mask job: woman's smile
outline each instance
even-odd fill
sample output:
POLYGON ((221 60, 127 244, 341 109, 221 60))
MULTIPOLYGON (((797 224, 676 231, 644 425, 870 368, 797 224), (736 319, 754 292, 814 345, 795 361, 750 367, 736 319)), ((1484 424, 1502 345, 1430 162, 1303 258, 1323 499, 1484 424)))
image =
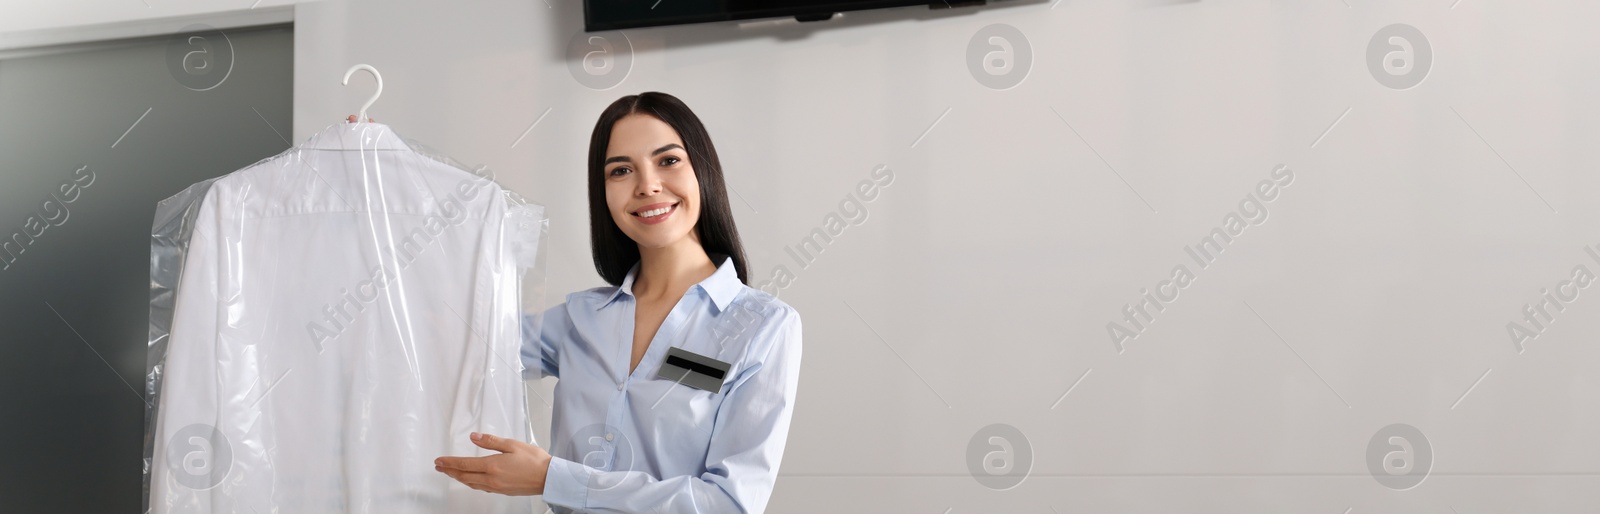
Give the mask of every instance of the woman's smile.
POLYGON ((672 202, 668 203, 660 203, 648 205, 631 213, 635 218, 639 218, 641 222, 650 225, 658 224, 668 219, 676 210, 680 202, 672 202))

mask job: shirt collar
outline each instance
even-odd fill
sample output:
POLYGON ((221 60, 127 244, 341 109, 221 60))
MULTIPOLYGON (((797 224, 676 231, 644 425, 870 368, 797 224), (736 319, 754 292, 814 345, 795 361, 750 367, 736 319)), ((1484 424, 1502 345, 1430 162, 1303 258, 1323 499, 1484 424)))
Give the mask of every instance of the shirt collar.
MULTIPOLYGON (((713 262, 720 260, 718 268, 712 275, 691 287, 691 289, 698 288, 709 296, 720 312, 726 309, 739 292, 743 283, 739 281, 733 260, 726 255, 718 254, 712 254, 713 262)), ((641 264, 636 262, 627 274, 621 285, 596 307, 596 311, 606 306, 624 293, 633 296, 632 287, 641 264)))
POLYGON ((409 150, 409 146, 385 124, 377 123, 358 123, 338 122, 313 135, 302 147, 311 149, 326 150, 368 151, 377 150, 409 150))

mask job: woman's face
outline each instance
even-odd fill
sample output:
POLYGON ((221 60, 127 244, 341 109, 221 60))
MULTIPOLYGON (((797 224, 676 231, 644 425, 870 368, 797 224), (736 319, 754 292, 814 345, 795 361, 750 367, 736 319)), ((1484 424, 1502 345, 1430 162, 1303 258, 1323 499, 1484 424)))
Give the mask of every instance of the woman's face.
POLYGON ((607 206, 616 224, 643 249, 667 247, 687 237, 698 242, 694 229, 699 216, 699 185, 681 138, 671 126, 652 116, 634 113, 623 117, 613 127, 607 148, 604 169, 607 206))

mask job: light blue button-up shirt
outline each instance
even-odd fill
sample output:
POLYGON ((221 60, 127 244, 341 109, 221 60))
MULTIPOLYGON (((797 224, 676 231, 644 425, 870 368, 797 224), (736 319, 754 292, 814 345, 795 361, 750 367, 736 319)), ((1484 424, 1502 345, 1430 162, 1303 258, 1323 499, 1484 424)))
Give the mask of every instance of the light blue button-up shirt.
POLYGON ((525 378, 556 376, 551 437, 546 449, 552 454, 543 499, 555 512, 698 513, 763 512, 773 490, 787 438, 797 390, 801 359, 801 319, 796 310, 773 296, 740 283, 732 260, 722 255, 711 256, 721 263, 714 274, 689 289, 668 314, 633 373, 629 372, 637 305, 631 288, 640 266, 636 263, 619 287, 602 287, 571 293, 565 302, 542 313, 542 324, 525 317, 522 356, 525 378), (730 363, 719 392, 710 392, 657 376, 670 346, 730 363))

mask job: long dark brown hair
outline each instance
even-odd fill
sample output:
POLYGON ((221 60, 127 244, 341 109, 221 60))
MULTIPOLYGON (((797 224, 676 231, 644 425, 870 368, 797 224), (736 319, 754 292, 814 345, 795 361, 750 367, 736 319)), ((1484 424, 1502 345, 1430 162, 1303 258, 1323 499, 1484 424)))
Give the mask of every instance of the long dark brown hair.
POLYGON ((682 101, 671 95, 658 92, 645 92, 620 98, 602 112, 592 134, 588 160, 589 176, 588 185, 593 259, 598 273, 610 284, 620 286, 630 269, 641 259, 637 244, 623 232, 612 217, 607 205, 604 169, 607 149, 614 124, 627 115, 638 113, 655 117, 672 127, 682 140, 697 179, 702 203, 695 229, 703 249, 715 260, 718 253, 733 259, 739 280, 748 286, 746 258, 732 215, 720 162, 710 137, 700 120, 682 101))

